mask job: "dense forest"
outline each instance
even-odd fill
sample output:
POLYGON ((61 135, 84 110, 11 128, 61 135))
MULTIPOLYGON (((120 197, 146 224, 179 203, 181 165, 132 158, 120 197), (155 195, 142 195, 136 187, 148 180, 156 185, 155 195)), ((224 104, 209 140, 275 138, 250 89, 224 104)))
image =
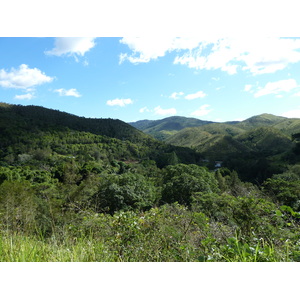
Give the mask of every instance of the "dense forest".
POLYGON ((182 261, 206 262, 225 261, 300 261, 300 120, 266 115, 257 116, 241 122, 216 123, 179 117, 162 121, 139 121, 139 126, 112 119, 89 119, 42 107, 13 105, 0 103, 0 260, 5 261, 182 261))

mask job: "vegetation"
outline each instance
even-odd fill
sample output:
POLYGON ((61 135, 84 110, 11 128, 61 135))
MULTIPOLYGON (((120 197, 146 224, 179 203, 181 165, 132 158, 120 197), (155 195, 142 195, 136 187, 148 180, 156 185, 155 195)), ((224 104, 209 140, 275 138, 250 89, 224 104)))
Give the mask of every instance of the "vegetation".
MULTIPOLYGON (((0 104, 0 260, 5 261, 217 261, 261 261, 265 262, 284 261, 300 261, 300 193, 299 132, 288 138, 278 129, 265 127, 233 130, 233 124, 227 124, 225 129, 231 132, 228 136, 220 127, 215 133, 206 131, 205 135, 216 138, 215 151, 222 145, 231 145, 232 157, 223 149, 227 165, 239 167, 218 167, 205 161, 205 156, 199 150, 167 144, 159 141, 118 120, 104 119, 87 119, 39 107, 0 104), (271 143, 274 135, 279 139, 271 143), (286 143, 284 148, 276 143, 286 143), (255 144, 251 143, 250 133, 255 144)), ((206 124, 207 128, 213 129, 213 124, 206 124)))
POLYGON ((188 127, 194 127, 201 126, 212 122, 208 121, 204 121, 194 118, 188 118, 176 116, 165 118, 161 120, 150 121, 152 120, 144 120, 128 123, 138 129, 146 133, 151 135, 159 140, 165 140, 169 137, 181 130, 188 127))

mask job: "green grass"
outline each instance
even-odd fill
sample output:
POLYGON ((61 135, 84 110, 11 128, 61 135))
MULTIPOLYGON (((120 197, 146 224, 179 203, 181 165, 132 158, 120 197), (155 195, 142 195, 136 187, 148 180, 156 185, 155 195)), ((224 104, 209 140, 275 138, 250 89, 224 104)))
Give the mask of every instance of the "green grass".
POLYGON ((0 261, 3 262, 79 262, 102 261, 109 260, 109 255, 106 256, 103 244, 95 241, 89 240, 85 238, 74 240, 68 239, 60 243, 54 238, 50 239, 46 241, 40 240, 36 237, 30 237, 18 234, 14 234, 10 235, 6 234, 2 234, 0 238, 0 261))

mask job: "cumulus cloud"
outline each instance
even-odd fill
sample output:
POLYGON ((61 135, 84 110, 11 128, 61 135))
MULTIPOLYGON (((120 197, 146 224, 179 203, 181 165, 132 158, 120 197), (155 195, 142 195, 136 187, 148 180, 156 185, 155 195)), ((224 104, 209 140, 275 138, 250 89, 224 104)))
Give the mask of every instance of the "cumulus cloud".
POLYGON ((255 97, 259 97, 270 94, 278 94, 281 92, 289 92, 293 90, 298 87, 299 87, 295 79, 288 79, 286 80, 282 80, 274 82, 268 82, 263 88, 259 88, 259 89, 254 95, 255 97))
POLYGON ((291 63, 295 63, 300 61, 300 39, 261 38, 251 39, 222 39, 209 43, 203 44, 199 47, 180 56, 178 55, 175 59, 174 63, 186 65, 191 68, 212 70, 216 69, 220 69, 230 74, 235 74, 239 68, 245 71, 249 71, 255 75, 268 73, 272 73, 285 68, 291 63))
POLYGON ((202 91, 198 91, 198 92, 191 94, 190 94, 186 96, 185 95, 185 99, 189 100, 193 100, 199 98, 205 98, 203 97, 208 96, 202 91))
POLYGON ((12 68, 9 72, 2 69, 0 71, 0 86, 7 88, 24 89, 28 89, 42 84, 51 82, 54 78, 48 76, 40 70, 36 68, 31 69, 25 64, 21 64, 18 69, 12 68))
POLYGON ((61 37, 55 39, 55 46, 52 50, 46 51, 45 50, 45 54, 50 55, 60 56, 65 55, 69 56, 76 55, 84 56, 86 52, 87 52, 95 46, 95 38, 81 37, 61 37))
POLYGON ((213 110, 211 110, 207 108, 211 106, 207 104, 205 104, 203 105, 197 110, 191 113, 192 116, 196 116, 199 117, 204 116, 210 113, 213 110))
POLYGON ((61 96, 68 96, 81 97, 81 96, 78 91, 74 88, 68 90, 61 88, 62 89, 57 89, 53 91, 56 92, 61 96))
POLYGON ((199 38, 145 38, 124 38, 119 41, 130 48, 131 53, 122 53, 120 56, 120 64, 126 59, 132 63, 145 63, 157 58, 165 56, 168 52, 176 51, 177 55, 174 60, 174 64, 181 64, 196 69, 214 70, 219 69, 232 75, 238 72, 238 70, 248 71, 254 75, 276 72, 285 68, 290 64, 300 62, 300 39, 282 38, 231 38, 206 40, 199 38))
POLYGON ((244 91, 246 91, 246 92, 251 90, 252 86, 251 84, 247 84, 246 86, 245 84, 244 91))
POLYGON ((122 53, 119 58, 121 63, 127 60, 135 64, 140 63, 144 63, 148 62, 153 59, 158 59, 156 58, 162 57, 168 52, 185 49, 185 50, 192 49, 198 46, 200 41, 196 38, 182 38, 174 37, 176 38, 168 37, 170 38, 162 37, 124 37, 119 42, 128 46, 132 52, 132 54, 122 53))
POLYGON ((175 115, 177 112, 175 108, 164 109, 159 106, 158 106, 154 108, 154 113, 158 115, 175 115))
POLYGON ((149 112, 150 110, 146 107, 144 107, 139 110, 140 113, 149 112))
POLYGON ((14 98, 14 99, 23 100, 29 100, 33 98, 34 98, 34 94, 30 93, 26 93, 28 94, 18 95, 17 94, 14 98))
POLYGON ((173 93, 168 97, 174 99, 179 99, 180 95, 181 96, 185 94, 182 92, 175 92, 173 93))
POLYGON ((117 106, 124 107, 126 105, 131 104, 134 102, 130 99, 120 99, 116 98, 118 99, 108 100, 106 103, 107 105, 112 106, 117 106))
POLYGON ((300 118, 300 107, 299 109, 291 110, 286 112, 281 115, 288 118, 300 118))

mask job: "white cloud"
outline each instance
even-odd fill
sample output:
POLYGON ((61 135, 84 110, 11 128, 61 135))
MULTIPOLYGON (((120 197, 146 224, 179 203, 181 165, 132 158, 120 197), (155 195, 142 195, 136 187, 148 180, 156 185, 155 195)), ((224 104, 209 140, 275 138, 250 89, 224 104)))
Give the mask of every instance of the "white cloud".
POLYGON ((196 117, 204 116, 210 113, 213 110, 209 110, 208 107, 211 105, 205 104, 203 105, 197 110, 191 113, 192 116, 198 116, 196 117))
POLYGON ((214 41, 203 41, 200 46, 194 49, 176 57, 174 61, 175 64, 179 64, 186 65, 191 68, 211 70, 220 69, 230 74, 236 74, 238 66, 236 62, 239 52, 231 48, 228 40, 216 40, 214 41))
POLYGON ((223 39, 215 41, 201 43, 200 47, 194 49, 176 57, 174 61, 175 64, 179 64, 186 65, 191 68, 199 69, 214 70, 219 69, 230 74, 235 74, 240 67, 241 70, 248 71, 255 75, 268 73, 272 73, 285 68, 291 63, 295 63, 300 61, 300 39, 261 38, 259 39, 223 39))
POLYGON ((199 98, 205 98, 203 97, 207 96, 203 91, 199 91, 193 94, 190 94, 186 96, 185 95, 185 99, 189 100, 193 100, 199 98))
POLYGON ((48 76, 37 68, 30 69, 26 64, 19 65, 19 69, 12 68, 10 72, 8 72, 3 69, 0 70, 0 86, 7 88, 26 89, 42 84, 51 82, 54 78, 48 76))
POLYGON ((300 92, 298 92, 293 95, 293 96, 298 97, 300 97, 300 92))
POLYGON ((185 94, 182 92, 175 92, 173 93, 168 97, 174 99, 179 99, 179 96, 181 96, 185 94))
POLYGON ((296 109, 294 110, 288 111, 282 114, 283 117, 292 118, 300 118, 300 109, 296 109))
POLYGON ((106 103, 107 105, 112 106, 117 106, 124 107, 126 105, 131 104, 134 102, 130 99, 117 99, 119 98, 112 100, 108 100, 106 103))
POLYGON ((259 88, 259 89, 254 95, 255 97, 259 97, 270 94, 277 94, 281 92, 288 92, 298 87, 299 87, 295 80, 293 79, 289 79, 285 80, 281 80, 276 82, 268 82, 264 88, 259 88))
POLYGON ((238 70, 248 71, 254 75, 276 72, 285 68, 290 64, 300 62, 300 39, 282 38, 256 38, 216 39, 206 40, 199 38, 146 38, 124 38, 119 41, 127 45, 132 52, 130 53, 122 53, 120 56, 120 63, 127 60, 134 64, 145 62, 165 56, 168 52, 177 51, 178 53, 173 64, 179 64, 186 65, 190 68, 212 70, 219 69, 231 75, 237 73, 238 70))
POLYGON ((150 110, 146 107, 144 107, 140 109, 139 112, 142 113, 146 112, 150 112, 150 110))
POLYGON ((244 91, 246 91, 246 92, 251 90, 252 86, 251 84, 247 84, 246 86, 245 84, 244 91))
POLYGON ((15 99, 22 100, 26 99, 29 100, 33 98, 34 98, 34 94, 30 93, 26 93, 28 94, 18 95, 17 95, 13 98, 15 99))
POLYGON ((120 56, 120 63, 127 60, 135 64, 140 63, 144 63, 148 62, 153 59, 156 59, 163 56, 168 52, 185 49, 185 50, 192 49, 198 46, 200 41, 196 38, 177 38, 168 37, 170 38, 162 37, 125 37, 120 40, 120 43, 125 44, 129 47, 132 52, 131 56, 127 53, 122 53, 120 56))
POLYGON ((49 51, 45 51, 45 54, 50 55, 60 56, 65 55, 69 56, 73 55, 77 55, 84 56, 86 52, 87 52, 92 48, 95 46, 95 38, 81 37, 60 37, 55 39, 55 47, 51 50, 49 51))
POLYGON ((68 90, 61 88, 62 89, 57 89, 53 91, 59 93, 60 96, 68 96, 81 97, 81 96, 78 91, 74 88, 68 90))
POLYGON ((158 115, 175 115, 177 112, 175 108, 163 109, 159 106, 158 106, 154 108, 154 113, 158 115))

